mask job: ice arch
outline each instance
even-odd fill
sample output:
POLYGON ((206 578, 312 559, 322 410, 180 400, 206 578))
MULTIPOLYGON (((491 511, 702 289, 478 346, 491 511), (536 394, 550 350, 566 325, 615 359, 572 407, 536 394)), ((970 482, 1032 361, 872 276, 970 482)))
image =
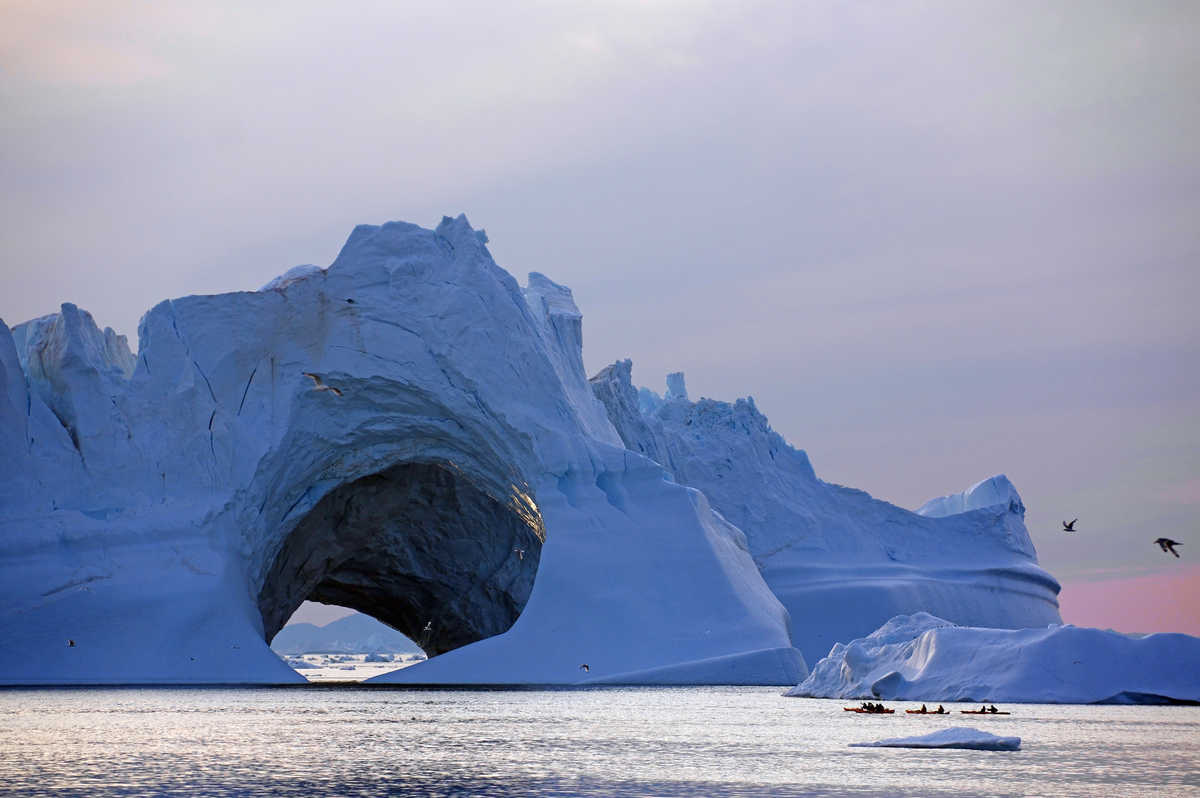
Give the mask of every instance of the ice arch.
POLYGON ((412 639, 432 656, 510 629, 529 598, 546 533, 534 502, 520 494, 505 501, 493 496, 449 462, 403 462, 344 484, 325 495, 286 535, 259 591, 258 600, 266 641, 270 641, 305 598, 356 609, 386 623, 412 639))
MULTIPOLYGON (((459 216, 428 230, 406 223, 358 226, 329 268, 295 268, 260 290, 162 301, 139 324, 137 355, 75 305, 0 333, 0 573, 0 683, 272 683, 302 681, 264 642, 304 597, 360 608, 420 640, 437 656, 385 679, 426 683, 557 684, 588 682, 652 684, 796 684, 808 670, 788 631, 809 619, 790 616, 757 568, 746 536, 696 488, 680 484, 644 448, 629 449, 583 371, 581 315, 568 289, 534 273, 524 287, 492 260, 484 235, 459 216)), ((763 485, 780 484, 764 469, 763 485)))

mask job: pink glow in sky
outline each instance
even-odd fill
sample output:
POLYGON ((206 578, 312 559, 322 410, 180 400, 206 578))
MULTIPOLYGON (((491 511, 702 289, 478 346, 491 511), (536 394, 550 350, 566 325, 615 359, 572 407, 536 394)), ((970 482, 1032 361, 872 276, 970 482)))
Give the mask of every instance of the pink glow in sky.
POLYGON ((1081 626, 1111 628, 1123 632, 1178 632, 1200 636, 1200 566, 1181 566, 1177 573, 1118 579, 1098 582, 1067 582, 1060 596, 1061 613, 1065 622, 1081 626))

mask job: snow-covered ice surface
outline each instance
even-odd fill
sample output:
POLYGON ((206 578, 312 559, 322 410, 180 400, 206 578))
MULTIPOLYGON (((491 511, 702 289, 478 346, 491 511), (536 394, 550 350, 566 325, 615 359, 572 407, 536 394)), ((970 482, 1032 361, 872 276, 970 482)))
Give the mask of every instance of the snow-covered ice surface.
POLYGON ((1007 630, 959 626, 925 613, 895 617, 867 637, 836 645, 828 656, 815 664, 807 679, 788 692, 787 696, 955 702, 1092 703, 1163 703, 1200 701, 1200 638, 1180 634, 1124 635, 1113 631, 1057 625, 1036 629, 1007 630))
POLYGON ((915 748, 924 749, 959 749, 1005 751, 1015 751, 1020 749, 1021 738, 1000 736, 968 727, 953 727, 923 735, 883 739, 872 742, 851 743, 850 747, 915 748))
POLYGON ((631 384, 632 361, 615 362, 590 380, 625 446, 664 465, 678 482, 701 490, 720 514, 741 529, 765 581, 791 614, 794 641, 810 664, 826 654, 834 643, 866 635, 893 616, 924 610, 963 624, 1008 628, 1032 627, 1061 622, 1057 606, 1058 583, 1037 564, 1035 551, 1023 521, 1025 509, 1015 488, 1003 474, 983 481, 963 493, 930 501, 918 514, 873 498, 866 493, 819 480, 804 451, 793 448, 773 429, 750 397, 732 403, 707 399, 689 401, 682 373, 671 374, 665 398, 631 384))
POLYGON ((808 673, 801 650, 815 658, 899 612, 925 608, 961 622, 1003 627, 1037 626, 1057 621, 1057 583, 1037 565, 1016 493, 1004 478, 924 516, 818 480, 806 456, 774 433, 752 401, 689 400, 682 374, 671 374, 666 398, 633 389, 627 360, 588 380, 582 362, 582 317, 568 288, 533 273, 524 289, 491 259, 484 236, 460 216, 429 230, 405 223, 357 227, 331 267, 297 266, 259 290, 163 301, 140 320, 137 352, 74 305, 10 329, 0 325, 0 683, 281 682, 302 680, 266 644, 304 598, 352 607, 377 617, 437 656, 383 679, 427 683, 515 683, 794 684, 808 673))

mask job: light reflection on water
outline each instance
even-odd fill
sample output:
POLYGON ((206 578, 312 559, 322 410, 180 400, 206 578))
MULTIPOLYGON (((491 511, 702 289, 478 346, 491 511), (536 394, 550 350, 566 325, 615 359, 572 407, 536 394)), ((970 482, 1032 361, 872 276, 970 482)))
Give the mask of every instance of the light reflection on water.
POLYGON ((1180 796, 1200 792, 1200 708, 1012 705, 1012 717, 866 716, 841 712, 842 702, 782 698, 778 688, 606 688, 575 690, 428 690, 314 686, 291 688, 103 688, 0 691, 0 795, 425 795, 431 796, 704 795, 753 796, 829 795, 1180 796), (847 748, 848 743, 928 732, 961 724, 1024 739, 1019 752, 933 751, 847 748))

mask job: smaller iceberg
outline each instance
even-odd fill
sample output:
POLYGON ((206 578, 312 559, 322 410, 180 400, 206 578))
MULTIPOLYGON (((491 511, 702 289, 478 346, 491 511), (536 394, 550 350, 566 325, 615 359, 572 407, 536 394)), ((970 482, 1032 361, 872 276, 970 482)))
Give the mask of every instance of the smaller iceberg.
POLYGON ((785 695, 805 697, 964 702, 1163 704, 1200 702, 1200 638, 1181 634, 1124 635, 1113 631, 1062 625, 1017 630, 960 626, 923 612, 895 617, 869 635, 835 647, 813 667, 808 677, 785 695))
POLYGON ((924 749, 961 749, 1003 751, 1015 751, 1020 749, 1021 737, 1003 737, 968 727, 952 727, 925 735, 908 737, 892 738, 871 742, 851 743, 850 747, 916 748, 924 749))

